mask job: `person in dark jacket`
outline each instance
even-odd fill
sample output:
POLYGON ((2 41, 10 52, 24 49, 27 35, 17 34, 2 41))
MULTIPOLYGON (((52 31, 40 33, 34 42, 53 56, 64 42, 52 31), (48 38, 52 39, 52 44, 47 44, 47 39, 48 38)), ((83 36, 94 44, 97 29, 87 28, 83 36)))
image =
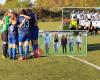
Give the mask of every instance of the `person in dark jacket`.
MULTIPOLYGON (((35 52, 37 55, 37 52, 39 52, 38 41, 39 28, 38 25, 37 15, 31 10, 33 9, 27 9, 27 15, 30 17, 29 22, 29 35, 31 40, 32 48, 32 54, 31 54, 32 56, 35 52)), ((39 54, 39 53, 38 53, 38 54, 39 54)))
POLYGON ((61 42, 63 54, 67 52, 67 39, 65 35, 63 33, 61 40, 61 42))

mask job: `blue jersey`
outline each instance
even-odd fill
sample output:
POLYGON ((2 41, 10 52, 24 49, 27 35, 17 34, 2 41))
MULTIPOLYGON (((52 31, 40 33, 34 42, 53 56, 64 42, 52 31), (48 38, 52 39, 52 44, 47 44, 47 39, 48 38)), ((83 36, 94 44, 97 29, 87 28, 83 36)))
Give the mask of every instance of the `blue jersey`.
POLYGON ((8 34, 12 35, 16 35, 18 30, 18 29, 17 25, 14 25, 10 24, 8 28, 8 34))
POLYGON ((8 28, 8 43, 11 44, 16 44, 18 39, 18 34, 17 36, 18 32, 18 28, 17 25, 14 25, 10 24, 8 28))
MULTIPOLYGON (((18 31, 19 31, 27 33, 29 30, 29 20, 25 20, 25 21, 21 28, 19 26, 18 31)), ((19 16, 17 22, 19 25, 22 23, 25 18, 24 16, 19 16)))

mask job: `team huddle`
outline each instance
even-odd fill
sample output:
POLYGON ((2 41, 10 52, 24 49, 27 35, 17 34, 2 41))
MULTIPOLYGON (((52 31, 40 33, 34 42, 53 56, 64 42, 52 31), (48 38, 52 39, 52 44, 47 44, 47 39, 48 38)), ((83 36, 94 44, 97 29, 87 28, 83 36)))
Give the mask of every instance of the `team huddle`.
MULTIPOLYGON (((59 49, 60 45, 62 48, 62 52, 63 54, 67 54, 68 52, 69 51, 69 53, 74 54, 75 53, 74 50, 76 44, 77 48, 77 52, 80 53, 81 51, 82 46, 83 42, 82 38, 83 40, 83 33, 82 32, 78 32, 76 36, 73 36, 75 35, 71 32, 67 33, 68 32, 64 33, 57 32, 53 33, 55 32, 52 33, 46 32, 40 35, 43 36, 44 40, 43 38, 45 46, 45 50, 46 54, 50 54, 50 48, 53 48, 51 47, 53 43, 53 47, 54 51, 56 54, 60 52, 59 51, 60 47, 59 49), (68 47, 69 50, 67 50, 67 48, 68 46, 69 48, 68 47)), ((41 46, 43 43, 42 41, 42 43, 41 46)))
POLYGON ((91 33, 94 32, 96 34, 97 32, 97 35, 100 31, 100 11, 94 11, 90 10, 92 11, 88 10, 73 10, 70 14, 70 21, 71 19, 69 27, 71 30, 77 30, 75 29, 80 30, 86 30, 91 33))
POLYGON ((32 53, 31 55, 33 56, 37 54, 38 54, 39 57, 38 46, 38 33, 39 29, 37 23, 37 15, 36 17, 35 13, 33 13, 31 9, 21 9, 19 13, 18 11, 19 14, 18 14, 14 11, 10 9, 5 13, 5 14, 2 20, 0 20, 0 27, 2 27, 1 31, 0 29, 1 35, 1 37, 3 42, 2 49, 3 50, 2 54, 3 52, 2 57, 3 59, 9 56, 9 58, 15 60, 16 58, 16 54, 17 52, 20 53, 20 58, 18 59, 22 60, 27 59, 29 54, 28 55, 29 51, 29 43, 31 39, 32 49, 32 53))

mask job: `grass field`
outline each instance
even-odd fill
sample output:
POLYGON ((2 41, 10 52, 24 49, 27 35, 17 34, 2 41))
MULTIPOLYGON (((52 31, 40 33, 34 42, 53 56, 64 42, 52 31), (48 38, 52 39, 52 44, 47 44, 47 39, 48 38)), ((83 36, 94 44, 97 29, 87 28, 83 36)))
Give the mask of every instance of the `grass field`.
MULTIPOLYGON (((76 60, 71 58, 67 56, 60 56, 56 57, 52 56, 48 57, 42 57, 38 59, 31 59, 24 61, 19 61, 17 60, 13 61, 8 59, 2 60, 1 57, 1 53, 0 56, 0 80, 100 80, 100 70, 97 70, 91 66, 88 65, 76 60)), ((81 57, 77 57, 79 58, 90 62, 97 65, 98 66, 100 66, 100 36, 88 36, 88 56, 81 57)), ((41 29, 45 29, 42 23, 39 24, 42 24, 41 29)), ((49 28, 47 29, 51 30, 50 24, 49 23, 49 28)), ((56 28, 52 27, 53 30, 53 28, 55 29, 58 27, 56 26, 55 26, 56 28)), ((2 42, 0 40, 0 46, 2 42)), ((55 25, 51 25, 53 26, 55 25)))
POLYGON ((43 30, 62 30, 61 24, 62 26, 61 21, 58 22, 39 22, 38 24, 40 29, 43 30))

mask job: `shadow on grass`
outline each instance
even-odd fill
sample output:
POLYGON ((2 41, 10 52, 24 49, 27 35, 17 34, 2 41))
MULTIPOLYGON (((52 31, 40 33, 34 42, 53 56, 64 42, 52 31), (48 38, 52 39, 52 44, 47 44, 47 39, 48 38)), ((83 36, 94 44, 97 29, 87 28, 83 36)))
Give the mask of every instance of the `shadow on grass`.
MULTIPOLYGON (((29 56, 28 59, 35 59, 35 57, 31 56, 29 56)), ((41 56, 38 58, 46 57, 50 57, 48 56, 41 56)))
POLYGON ((40 56, 43 57, 50 57, 48 56, 40 56))
POLYGON ((100 43, 96 44, 88 44, 88 45, 87 49, 88 47, 88 51, 93 51, 100 50, 100 43))

